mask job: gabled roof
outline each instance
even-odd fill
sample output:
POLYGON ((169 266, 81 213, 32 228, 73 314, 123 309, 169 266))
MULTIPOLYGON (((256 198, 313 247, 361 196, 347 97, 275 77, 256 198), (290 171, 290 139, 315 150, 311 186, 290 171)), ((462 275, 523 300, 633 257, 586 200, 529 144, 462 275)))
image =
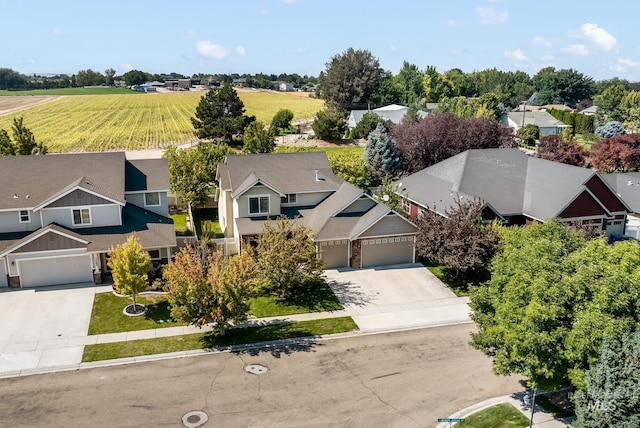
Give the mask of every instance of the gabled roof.
MULTIPOLYGON (((545 111, 526 111, 524 114, 524 125, 532 124, 542 128, 549 128, 568 127, 570 126, 555 118, 549 113, 545 111)), ((519 112, 509 112, 508 115, 509 119, 514 122, 519 127, 521 127, 523 122, 523 113, 519 112)))
POLYGON ((0 258, 18 249, 44 235, 50 233, 55 233, 79 242, 86 245, 90 242, 88 241, 78 234, 57 224, 50 224, 33 232, 21 238, 14 240, 4 242, 0 241, 0 245, 2 245, 2 249, 0 251, 0 258))
POLYGON ((170 187, 168 171, 168 161, 164 158, 159 159, 145 159, 127 160, 125 166, 125 192, 144 191, 168 191, 170 187))
POLYGON ((339 187, 343 180, 336 176, 332 171, 325 152, 305 152, 303 153, 253 154, 239 155, 227 155, 224 162, 219 164, 216 177, 222 190, 229 190, 235 195, 249 183, 258 181, 282 194, 334 191, 339 187))
POLYGON ((570 203, 584 193, 601 205, 603 211, 607 211, 600 201, 590 192, 586 185, 589 180, 598 174, 591 170, 532 157, 515 148, 507 149, 475 149, 466 151, 404 178, 399 183, 397 192, 418 204, 442 214, 455 203, 455 198, 467 198, 480 197, 502 216, 523 215, 542 220, 559 216, 570 203))
MULTIPOLYGON (((389 121, 395 124, 399 124, 403 120, 409 109, 408 107, 395 104, 392 104, 371 110, 351 110, 350 115, 354 120, 356 124, 359 122, 366 113, 373 113, 379 116, 385 121, 389 121)), ((428 115, 428 113, 419 109, 417 113, 419 118, 422 118, 428 115)))
POLYGON ((602 174, 600 175, 626 204, 627 204, 632 211, 636 213, 640 213, 640 172, 635 172, 631 173, 624 173, 602 174))
POLYGON ((57 154, 22 156, 12 156, 0 157, 0 210, 30 209, 56 199, 66 192, 79 188, 101 195, 108 199, 124 204, 125 171, 125 156, 123 152, 105 152, 97 153, 57 154))

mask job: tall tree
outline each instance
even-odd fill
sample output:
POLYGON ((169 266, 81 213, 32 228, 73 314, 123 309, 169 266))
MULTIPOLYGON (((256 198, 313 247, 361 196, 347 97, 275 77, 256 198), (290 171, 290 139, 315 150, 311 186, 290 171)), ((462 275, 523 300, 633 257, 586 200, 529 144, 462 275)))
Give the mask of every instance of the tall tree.
POLYGON ((439 102, 444 98, 456 97, 458 94, 454 85, 446 76, 437 72, 436 68, 432 66, 428 66, 423 75, 423 86, 425 94, 425 98, 426 102, 439 102))
POLYGON ((322 273, 323 263, 321 259, 317 257, 316 245, 313 241, 314 234, 311 230, 296 219, 292 220, 283 218, 279 218, 275 220, 268 220, 264 223, 262 232, 259 236, 256 250, 257 262, 257 269, 263 284, 279 296, 286 297, 293 296, 298 288, 318 279, 322 273))
POLYGON ((368 166, 364 159, 347 153, 333 152, 327 154, 332 171, 341 178, 355 186, 364 189, 368 189, 372 184, 368 166))
POLYGON ((7 131, 3 129, 0 129, 0 156, 8 156, 15 155, 15 147, 13 144, 7 131))
POLYGON ((212 88, 206 95, 202 96, 196 110, 195 117, 191 118, 197 137, 203 139, 218 139, 229 144, 235 135, 242 137, 245 127, 255 120, 255 116, 248 116, 244 114, 245 110, 244 105, 230 84, 226 84, 220 88, 212 88))
POLYGON ((245 128, 244 139, 243 152, 248 153, 272 153, 275 147, 275 136, 273 128, 267 128, 265 124, 260 121, 254 121, 245 128))
POLYGON ((631 91, 624 96, 621 101, 619 107, 622 112, 624 121, 623 124, 625 129, 632 133, 638 133, 640 130, 640 92, 635 91, 631 91))
POLYGON ((143 72, 139 70, 131 70, 125 73, 124 73, 123 77, 127 86, 141 85, 142 84, 149 80, 147 73, 143 72))
POLYGON ((203 244, 201 247, 188 246, 181 249, 163 270, 163 277, 167 281, 168 299, 171 305, 171 314, 174 318, 200 327, 213 322, 213 329, 222 336, 230 325, 246 319, 249 308, 248 301, 255 288, 255 262, 250 248, 243 251, 240 255, 229 257, 224 256, 221 251, 213 251, 203 244))
POLYGON ((424 73, 419 69, 417 65, 409 63, 405 60, 402 67, 396 77, 396 79, 402 89, 402 105, 409 105, 415 103, 419 103, 425 96, 423 84, 423 77, 424 73))
POLYGON ((317 112, 313 123, 312 128, 316 137, 317 138, 325 140, 337 140, 343 138, 346 128, 346 124, 343 113, 337 109, 329 108, 317 112))
POLYGON ((638 388, 640 381, 640 332, 623 334, 622 338, 605 338, 600 353, 599 359, 588 371, 586 377, 587 390, 576 393, 575 399, 577 420, 571 425, 576 428, 634 428, 640 426, 640 395, 638 388))
POLYGON ((596 121, 598 125, 602 125, 607 122, 614 121, 622 122, 624 120, 623 113, 620 107, 622 100, 628 92, 623 84, 616 84, 605 89, 601 94, 594 97, 594 104, 598 106, 596 113, 596 121))
POLYGON ((344 112, 354 109, 366 109, 371 97, 376 91, 379 85, 382 71, 379 64, 379 60, 372 55, 369 50, 356 50, 350 48, 345 51, 332 57, 325 65, 326 69, 324 76, 320 83, 321 87, 320 97, 330 106, 344 112))
POLYGON ((377 106, 382 106, 392 104, 403 104, 403 91, 401 85, 393 74, 388 71, 382 71, 378 88, 371 96, 372 105, 377 106))
POLYGON ((24 125, 24 118, 22 117, 13 118, 12 134, 13 134, 14 153, 17 155, 46 154, 48 150, 46 145, 37 142, 31 130, 24 125))
POLYGON ((136 296, 141 292, 147 289, 149 285, 148 280, 148 274, 152 268, 152 264, 150 256, 143 248, 135 234, 130 235, 125 243, 119 245, 111 250, 111 254, 108 264, 112 272, 114 285, 120 294, 131 296, 133 301, 134 312, 137 312, 136 296))
POLYGON ((108 86, 112 86, 114 83, 114 77, 116 73, 116 72, 113 68, 109 68, 105 70, 105 84, 108 86))
POLYGON ((276 113, 272 119, 270 127, 273 130, 274 134, 278 134, 282 131, 286 131, 290 129, 292 120, 295 114, 289 109, 281 108, 276 113))
POLYGON ((395 146, 395 143, 388 134, 384 125, 379 122, 375 129, 368 135, 364 153, 364 158, 369 168, 370 173, 375 181, 379 183, 386 179, 393 179, 399 176, 402 171, 402 162, 401 155, 395 146))

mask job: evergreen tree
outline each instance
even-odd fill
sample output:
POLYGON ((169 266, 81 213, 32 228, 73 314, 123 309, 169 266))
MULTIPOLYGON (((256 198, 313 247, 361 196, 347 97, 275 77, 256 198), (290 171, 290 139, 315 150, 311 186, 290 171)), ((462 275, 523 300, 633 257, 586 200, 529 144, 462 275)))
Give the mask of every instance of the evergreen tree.
POLYGON ((335 109, 329 109, 318 111, 312 125, 312 128, 316 137, 317 138, 325 140, 337 140, 342 138, 346 129, 346 124, 343 113, 335 109))
POLYGON ((200 101, 196 109, 196 117, 192 117, 191 120, 198 138, 207 139, 219 139, 227 143, 231 142, 234 136, 242 136, 244 130, 247 125, 255 120, 255 116, 246 116, 244 105, 231 85, 227 83, 221 88, 215 88, 210 90, 206 95, 202 96, 200 101))
POLYGON ((402 172, 402 159, 400 153, 395 146, 395 142, 390 138, 385 127, 382 123, 378 123, 375 129, 369 135, 365 146, 364 157, 373 178, 379 182, 385 179, 395 178, 402 172))
POLYGON ((14 142, 14 153, 18 155, 46 154, 48 148, 42 143, 38 143, 30 129, 25 126, 23 122, 23 117, 13 118, 13 124, 12 131, 14 142))

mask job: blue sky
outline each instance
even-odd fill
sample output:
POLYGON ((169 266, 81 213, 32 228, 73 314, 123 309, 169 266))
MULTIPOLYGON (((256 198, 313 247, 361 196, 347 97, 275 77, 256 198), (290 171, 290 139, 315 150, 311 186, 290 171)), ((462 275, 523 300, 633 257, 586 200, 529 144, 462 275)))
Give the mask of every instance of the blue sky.
POLYGON ((317 75, 331 57, 351 47, 370 50, 384 69, 397 73, 405 60, 424 68, 431 64, 441 72, 456 67, 468 72, 494 67, 500 70, 522 70, 533 76, 542 67, 573 68, 599 81, 616 76, 640 82, 640 33, 638 29, 640 2, 613 0, 607 2, 555 0, 450 0, 446 1, 404 0, 383 1, 337 0, 174 1, 120 0, 85 2, 65 0, 35 2, 2 2, 0 34, 0 65, 24 73, 73 73, 83 69, 101 71, 113 67, 119 75, 134 68, 153 73, 176 72, 188 75, 195 73, 292 73, 317 75))

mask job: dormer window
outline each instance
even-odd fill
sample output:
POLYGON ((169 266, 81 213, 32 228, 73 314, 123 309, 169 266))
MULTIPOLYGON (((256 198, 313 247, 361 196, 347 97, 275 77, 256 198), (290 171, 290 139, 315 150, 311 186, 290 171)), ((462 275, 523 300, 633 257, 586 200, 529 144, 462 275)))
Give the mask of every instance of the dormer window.
POLYGON ((249 214, 269 214, 269 196, 250 196, 249 199, 249 214))
POLYGON ((295 204, 297 201, 297 195, 295 194, 286 194, 285 196, 281 197, 281 203, 284 204, 295 204))
POLYGON ((150 192, 144 194, 144 203, 145 207, 161 206, 160 205, 160 197, 159 192, 150 192))
POLYGON ((19 219, 20 223, 29 223, 31 222, 29 210, 20 210, 19 213, 19 219))

